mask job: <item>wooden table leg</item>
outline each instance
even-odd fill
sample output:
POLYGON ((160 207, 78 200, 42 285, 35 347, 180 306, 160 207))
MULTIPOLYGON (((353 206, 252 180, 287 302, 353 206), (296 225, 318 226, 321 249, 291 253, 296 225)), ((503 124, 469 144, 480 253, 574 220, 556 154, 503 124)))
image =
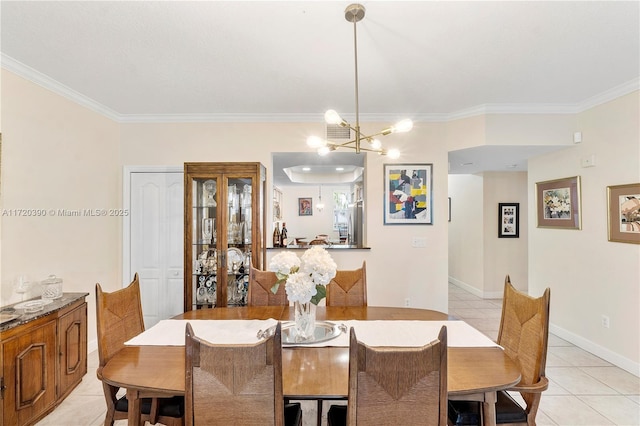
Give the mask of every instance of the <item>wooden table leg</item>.
POLYGON ((485 426, 496 426, 496 409, 495 405, 497 400, 497 394, 494 390, 493 392, 486 392, 484 395, 484 402, 482 403, 483 411, 483 420, 482 424, 485 426))
POLYGON ((128 401, 128 426, 140 426, 141 412, 141 403, 139 391, 135 389, 128 388, 126 393, 128 401))

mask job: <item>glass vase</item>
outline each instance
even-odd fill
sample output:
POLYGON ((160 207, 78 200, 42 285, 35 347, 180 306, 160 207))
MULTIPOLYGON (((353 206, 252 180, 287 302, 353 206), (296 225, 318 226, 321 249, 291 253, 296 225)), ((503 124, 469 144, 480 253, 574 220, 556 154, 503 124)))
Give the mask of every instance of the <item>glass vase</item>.
POLYGON ((316 305, 310 302, 302 303, 296 301, 294 304, 294 318, 295 338, 296 342, 302 342, 314 339, 316 316, 316 305))

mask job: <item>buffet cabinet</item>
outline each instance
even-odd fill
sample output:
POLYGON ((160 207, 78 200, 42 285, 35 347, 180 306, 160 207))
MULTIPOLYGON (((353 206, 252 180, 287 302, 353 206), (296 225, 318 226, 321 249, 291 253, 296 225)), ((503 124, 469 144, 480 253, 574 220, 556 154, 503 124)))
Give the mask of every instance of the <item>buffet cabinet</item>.
POLYGON ((261 163, 184 163, 185 220, 184 281, 184 312, 195 309, 246 305, 247 299, 250 265, 262 269, 265 257, 265 204, 266 170, 261 163))
POLYGON ((87 305, 85 301, 86 293, 65 293, 62 299, 55 300, 40 312, 21 314, 19 309, 14 311, 18 316, 16 320, 1 325, 0 332, 0 362, 2 366, 0 381, 0 425, 7 426, 34 424, 55 408, 81 381, 87 370, 87 305))

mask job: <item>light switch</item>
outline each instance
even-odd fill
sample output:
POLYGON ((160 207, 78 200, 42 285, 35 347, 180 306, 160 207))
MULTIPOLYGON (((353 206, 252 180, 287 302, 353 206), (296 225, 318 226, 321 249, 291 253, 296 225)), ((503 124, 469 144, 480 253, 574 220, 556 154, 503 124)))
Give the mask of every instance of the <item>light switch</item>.
POLYGON ((426 248, 427 246, 426 238, 422 237, 413 237, 412 240, 412 247, 417 248, 426 248))

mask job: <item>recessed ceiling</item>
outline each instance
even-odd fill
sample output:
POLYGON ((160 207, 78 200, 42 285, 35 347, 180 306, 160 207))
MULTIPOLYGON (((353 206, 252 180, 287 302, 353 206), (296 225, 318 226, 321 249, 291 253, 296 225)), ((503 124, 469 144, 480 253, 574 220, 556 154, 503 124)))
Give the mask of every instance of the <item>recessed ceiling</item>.
MULTIPOLYGON (((1 17, 2 66, 68 96, 120 122, 151 121, 321 121, 323 112, 331 106, 350 121, 354 110, 353 27, 343 19, 348 2, 314 1, 3 1, 1 17)), ((640 70, 640 3, 636 1, 367 1, 365 18, 358 25, 360 112, 362 121, 393 121, 405 117, 420 120, 446 120, 477 111, 576 112, 607 94, 637 87, 640 70)))
POLYGON ((317 184, 347 184, 361 180, 364 169, 364 163, 365 155, 352 152, 334 152, 326 156, 320 156, 313 152, 278 152, 272 154, 273 181, 276 186, 302 185, 317 184), (335 169, 340 166, 345 170, 339 171, 335 169))

